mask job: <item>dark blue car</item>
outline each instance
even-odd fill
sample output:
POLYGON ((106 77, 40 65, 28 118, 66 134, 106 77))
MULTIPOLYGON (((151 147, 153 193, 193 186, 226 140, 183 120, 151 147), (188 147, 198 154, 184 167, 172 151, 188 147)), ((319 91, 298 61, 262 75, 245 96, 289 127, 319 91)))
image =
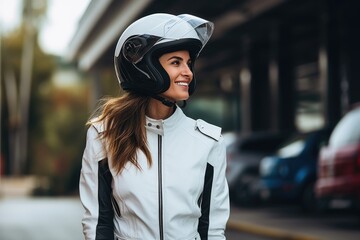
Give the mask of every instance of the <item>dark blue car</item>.
POLYGON ((260 163, 260 179, 257 189, 262 200, 270 201, 295 202, 301 204, 304 210, 308 211, 312 211, 316 209, 316 204, 314 192, 314 186, 317 176, 317 163, 320 147, 325 144, 332 130, 327 128, 298 135, 284 144, 276 151, 275 155, 263 158, 260 163))

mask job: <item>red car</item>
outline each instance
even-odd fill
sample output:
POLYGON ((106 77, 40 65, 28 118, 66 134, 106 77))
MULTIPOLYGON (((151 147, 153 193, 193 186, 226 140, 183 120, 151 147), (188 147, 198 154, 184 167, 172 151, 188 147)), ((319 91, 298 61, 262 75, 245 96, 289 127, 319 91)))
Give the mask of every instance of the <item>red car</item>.
POLYGON ((341 203, 342 202, 355 207, 359 210, 360 202, 360 105, 358 104, 343 117, 336 126, 331 134, 328 146, 321 148, 320 157, 318 163, 318 177, 315 189, 316 195, 319 201, 319 207, 324 210, 325 209, 335 202, 341 203))

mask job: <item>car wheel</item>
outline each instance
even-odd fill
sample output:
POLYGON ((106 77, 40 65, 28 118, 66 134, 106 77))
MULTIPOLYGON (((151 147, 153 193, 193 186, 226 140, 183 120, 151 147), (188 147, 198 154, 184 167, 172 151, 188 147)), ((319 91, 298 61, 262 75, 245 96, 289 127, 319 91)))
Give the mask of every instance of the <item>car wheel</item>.
POLYGON ((301 203, 302 209, 306 212, 310 213, 311 212, 313 213, 317 211, 317 202, 315 197, 314 186, 314 182, 310 182, 312 183, 309 183, 304 187, 301 198, 301 203))
POLYGON ((330 203, 329 205, 329 200, 325 199, 317 199, 316 204, 317 202, 317 213, 322 214, 326 213, 327 211, 328 213, 330 206, 329 208, 330 203))
POLYGON ((234 197, 235 203, 239 205, 239 206, 243 206, 248 207, 255 206, 259 203, 258 198, 255 193, 253 189, 253 185, 255 181, 256 177, 251 175, 244 175, 238 182, 234 190, 234 197))

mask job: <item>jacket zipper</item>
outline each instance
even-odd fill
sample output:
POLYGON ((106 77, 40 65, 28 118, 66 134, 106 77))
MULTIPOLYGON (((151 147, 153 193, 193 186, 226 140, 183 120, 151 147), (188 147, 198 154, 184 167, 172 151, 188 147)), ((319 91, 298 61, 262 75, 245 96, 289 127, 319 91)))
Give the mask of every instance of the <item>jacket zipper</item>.
POLYGON ((162 136, 160 135, 158 135, 158 190, 159 208, 159 228, 160 240, 162 240, 164 239, 163 226, 163 204, 162 185, 162 136))

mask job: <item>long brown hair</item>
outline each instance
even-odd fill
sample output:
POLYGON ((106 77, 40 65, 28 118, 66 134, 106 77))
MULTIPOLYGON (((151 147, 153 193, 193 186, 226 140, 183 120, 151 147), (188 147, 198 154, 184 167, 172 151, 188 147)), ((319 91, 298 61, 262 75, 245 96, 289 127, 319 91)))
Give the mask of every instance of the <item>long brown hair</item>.
MULTIPOLYGON (((134 93, 123 93, 125 94, 119 97, 106 99, 101 106, 101 113, 96 121, 104 121, 104 132, 101 133, 100 137, 102 137, 108 145, 107 149, 113 162, 113 165, 119 174, 122 171, 127 162, 134 164, 137 168, 141 170, 141 168, 137 161, 137 157, 136 153, 138 149, 144 153, 150 166, 152 163, 151 155, 147 145, 145 123, 145 118, 146 110, 150 100, 150 98, 145 96, 141 96, 134 93)), ((87 124, 91 124, 90 120, 87 124)))

